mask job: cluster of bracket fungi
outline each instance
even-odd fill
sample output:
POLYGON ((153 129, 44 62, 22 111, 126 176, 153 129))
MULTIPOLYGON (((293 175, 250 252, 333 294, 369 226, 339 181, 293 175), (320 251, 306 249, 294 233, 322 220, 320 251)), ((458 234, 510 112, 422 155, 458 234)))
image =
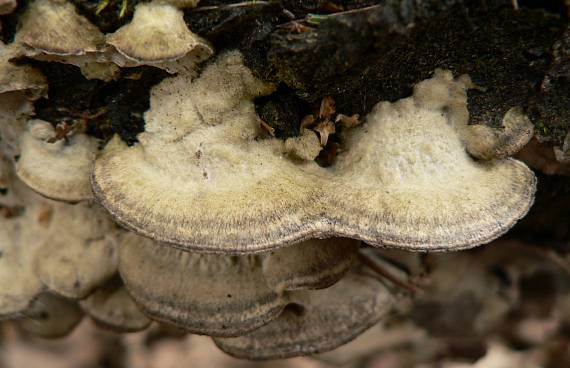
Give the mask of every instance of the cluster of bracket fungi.
MULTIPOLYGON (((506 113, 500 128, 468 124, 467 90, 476 87, 467 75, 453 76, 450 71, 436 70, 431 78, 415 84, 413 95, 395 102, 380 102, 358 125, 340 131, 343 149, 332 166, 321 167, 314 160, 324 144, 314 131, 306 129, 297 137, 284 141, 265 134, 252 100, 270 94, 277 88, 254 77, 237 51, 215 54, 211 45, 187 29, 180 7, 196 6, 197 1, 155 1, 138 5, 132 21, 114 33, 104 35, 65 0, 35 0, 24 10, 14 42, 0 47, 0 187, 0 320, 15 319, 24 331, 53 338, 69 333, 85 314, 104 327, 126 332, 144 330, 154 321, 177 326, 190 333, 212 336, 221 350, 240 358, 261 359, 283 358, 329 351, 351 340, 408 303, 419 286, 412 281, 426 270, 419 252, 460 250, 490 243, 509 230, 531 208, 536 188, 535 174, 523 163, 511 157, 533 138, 533 125, 517 105, 506 113), (131 147, 116 136, 106 144, 87 134, 82 124, 60 125, 34 118, 34 101, 49 94, 46 78, 36 69, 12 60, 22 58, 76 65, 85 77, 109 81, 123 68, 149 64, 173 74, 151 89, 150 108, 144 115, 145 129, 131 147), (395 248, 403 252, 387 251, 381 258, 375 248, 395 248), (407 265, 405 275, 393 264, 407 265)), ((520 251, 516 246, 505 246, 504 254, 482 255, 479 269, 461 252, 445 258, 430 278, 443 280, 423 298, 448 293, 449 273, 462 269, 463 291, 472 287, 479 296, 485 291, 469 280, 488 277, 482 270, 520 251)), ((555 152, 560 162, 568 161, 569 142, 555 152)), ((521 258, 526 266, 536 255, 521 252, 521 258)), ((491 326, 500 316, 492 315, 481 325, 491 326)))

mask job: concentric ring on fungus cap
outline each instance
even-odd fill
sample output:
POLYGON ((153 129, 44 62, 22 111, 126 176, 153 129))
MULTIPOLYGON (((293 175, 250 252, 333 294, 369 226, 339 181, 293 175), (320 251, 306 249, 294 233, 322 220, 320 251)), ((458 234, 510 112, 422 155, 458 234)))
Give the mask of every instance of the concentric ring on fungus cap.
MULTIPOLYGON (((262 139, 253 99, 272 90, 256 79, 243 64, 239 54, 231 53, 221 56, 195 80, 184 74, 165 80, 152 89, 150 108, 145 115, 145 132, 138 135, 139 143, 129 148, 117 138, 111 141, 96 162, 92 180, 95 196, 118 222, 140 234, 190 250, 223 253, 246 253, 263 251, 309 239, 335 236, 359 239, 375 246, 386 246, 414 250, 454 250, 472 247, 491 241, 507 231, 526 213, 532 204, 536 187, 536 177, 522 162, 509 158, 496 158, 486 161, 474 159, 468 152, 476 139, 492 139, 486 149, 499 153, 499 142, 522 142, 526 139, 498 139, 495 135, 480 137, 469 128, 466 91, 471 84, 467 77, 454 79, 450 72, 437 71, 432 78, 416 84, 413 96, 392 103, 382 102, 376 105, 363 124, 347 132, 344 143, 345 149, 331 168, 320 167, 313 161, 300 163, 287 159, 280 139, 262 139)), ((509 129, 514 135, 526 129, 509 129)))

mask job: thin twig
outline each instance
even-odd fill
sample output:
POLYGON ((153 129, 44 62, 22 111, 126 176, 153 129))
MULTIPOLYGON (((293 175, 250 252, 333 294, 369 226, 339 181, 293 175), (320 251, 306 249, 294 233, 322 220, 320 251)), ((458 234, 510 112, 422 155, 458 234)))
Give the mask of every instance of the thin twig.
POLYGON ((208 11, 217 10, 222 10, 234 8, 250 7, 255 6, 264 6, 269 5, 269 1, 257 0, 251 0, 253 1, 248 1, 237 3, 218 5, 195 7, 189 11, 196 12, 208 11))
POLYGON ((385 269, 379 264, 373 260, 368 256, 360 252, 359 253, 359 257, 362 263, 378 274, 382 277, 390 281, 396 285, 401 287, 407 290, 414 292, 420 291, 421 289, 415 285, 406 281, 401 280, 389 272, 385 269))
POLYGON ((307 14, 305 19, 308 23, 317 25, 324 20, 328 18, 332 18, 357 13, 370 11, 377 8, 386 7, 382 3, 377 5, 373 5, 361 8, 354 9, 338 12, 331 14, 317 14, 311 13, 307 14))

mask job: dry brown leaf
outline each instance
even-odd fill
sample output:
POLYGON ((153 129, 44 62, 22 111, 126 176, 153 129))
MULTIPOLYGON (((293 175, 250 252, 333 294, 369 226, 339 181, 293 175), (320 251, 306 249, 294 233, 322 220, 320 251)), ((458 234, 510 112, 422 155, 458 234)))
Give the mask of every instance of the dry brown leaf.
POLYGON ((326 145, 328 141, 329 135, 333 134, 336 132, 336 128, 335 124, 331 121, 330 120, 327 120, 320 122, 314 130, 318 132, 320 137, 321 146, 326 146, 326 145))
POLYGON ((356 126, 360 124, 361 122, 359 119, 359 114, 353 114, 352 116, 348 116, 343 114, 338 114, 335 119, 335 123, 340 123, 341 126, 345 128, 351 128, 356 126))
POLYGON ((56 125, 55 130, 55 135, 47 140, 48 143, 54 143, 59 140, 66 139, 68 135, 71 131, 73 127, 73 125, 66 122, 61 122, 56 125))
POLYGON ((305 25, 298 21, 293 21, 284 26, 286 27, 286 28, 289 32, 298 34, 307 32, 311 30, 311 28, 306 25, 305 25))
POLYGON ((319 116, 318 116, 321 121, 331 120, 335 113, 335 103, 334 99, 330 96, 327 96, 322 99, 319 111, 319 116))
POLYGON ((302 132, 306 129, 308 129, 312 127, 316 122, 315 116, 311 114, 306 116, 302 119, 300 126, 300 132, 302 132))

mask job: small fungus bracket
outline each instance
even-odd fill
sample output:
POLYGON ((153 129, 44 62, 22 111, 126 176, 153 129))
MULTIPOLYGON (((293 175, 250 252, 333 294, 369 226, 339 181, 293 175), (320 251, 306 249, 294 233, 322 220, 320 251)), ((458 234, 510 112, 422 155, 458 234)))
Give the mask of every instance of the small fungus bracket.
POLYGON ((470 125, 466 127, 463 136, 468 152, 475 157, 481 159, 485 160, 506 158, 515 154, 521 150, 532 138, 534 134, 534 126, 518 106, 508 110, 504 117, 500 128, 493 128, 483 125, 470 125))
POLYGON ((27 131, 20 136, 20 145, 21 155, 16 164, 16 172, 19 178, 32 189, 48 198, 69 202, 77 202, 93 198, 89 180, 93 167, 98 147, 98 140, 83 133, 73 133, 66 135, 61 139, 57 139, 57 132, 51 123, 40 120, 30 120, 27 131))

